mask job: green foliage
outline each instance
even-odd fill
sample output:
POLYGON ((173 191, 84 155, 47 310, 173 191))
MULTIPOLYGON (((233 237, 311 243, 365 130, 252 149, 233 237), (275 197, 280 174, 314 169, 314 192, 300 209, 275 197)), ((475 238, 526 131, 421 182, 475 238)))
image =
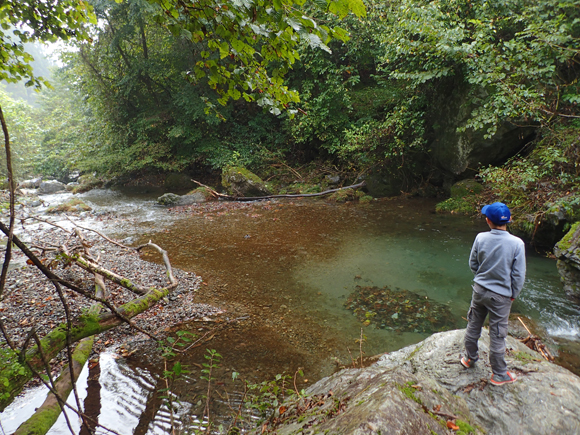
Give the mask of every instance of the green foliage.
POLYGON ((472 215, 476 213, 478 204, 478 198, 474 196, 468 196, 466 197, 453 197, 441 202, 436 205, 436 212, 441 213, 446 213, 466 215, 472 215))
MULTIPOLYGON (((0 89, 0 104, 9 130, 13 154, 13 165, 16 178, 23 178, 32 174, 33 170, 33 159, 39 150, 39 144, 42 133, 37 116, 37 111, 27 103, 22 100, 14 100, 6 93, 3 85, 0 89)), ((0 173, 4 178, 7 174, 6 169, 6 158, 3 152, 0 156, 0 173)))
POLYGON ((580 193, 578 189, 580 185, 580 145, 577 134, 578 122, 561 123, 551 130, 545 130, 543 137, 538 140, 530 154, 525 157, 517 156, 511 159, 502 166, 485 168, 479 174, 494 196, 503 200, 520 213, 531 213, 548 209, 555 206, 562 206, 566 208, 577 208, 576 204, 580 201, 580 193))
POLYGON ((577 80, 578 72, 575 60, 580 51, 580 30, 579 11, 574 1, 552 2, 527 2, 523 0, 513 0, 499 3, 495 2, 443 1, 424 4, 406 0, 400 0, 380 6, 388 23, 380 37, 384 51, 380 57, 380 72, 393 79, 403 80, 412 88, 425 91, 439 82, 441 78, 453 76, 459 82, 464 81, 470 84, 471 102, 475 107, 463 129, 486 129, 488 136, 492 136, 503 121, 516 119, 524 122, 549 123, 556 113, 568 113, 574 110, 574 103, 580 94, 577 80))
POLYGON ((36 77, 30 64, 34 59, 25 48, 24 43, 38 41, 55 42, 59 40, 68 40, 74 37, 82 39, 87 37, 85 23, 90 22, 96 25, 96 19, 89 4, 72 0, 60 0, 56 2, 49 2, 38 0, 6 0, 0 4, 0 79, 12 83, 24 80, 26 85, 38 88, 43 84, 48 84, 42 77, 36 77))

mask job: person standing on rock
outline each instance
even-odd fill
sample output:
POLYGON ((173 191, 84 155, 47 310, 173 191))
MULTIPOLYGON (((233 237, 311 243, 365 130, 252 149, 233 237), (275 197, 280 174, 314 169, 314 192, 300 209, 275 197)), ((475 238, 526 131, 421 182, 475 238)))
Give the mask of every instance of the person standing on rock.
POLYGON ((472 247, 469 260, 470 267, 475 276, 471 304, 468 313, 468 323, 465 336, 465 353, 460 362, 466 368, 472 368, 478 359, 478 343, 485 318, 489 313, 489 333, 490 339, 489 358, 493 374, 490 381, 494 386, 515 382, 517 377, 508 371, 505 356, 508 319, 512 303, 517 298, 523 287, 526 269, 525 248, 521 239, 507 232, 507 223, 511 221, 510 209, 501 201, 482 207, 482 212, 491 231, 478 234, 472 247))

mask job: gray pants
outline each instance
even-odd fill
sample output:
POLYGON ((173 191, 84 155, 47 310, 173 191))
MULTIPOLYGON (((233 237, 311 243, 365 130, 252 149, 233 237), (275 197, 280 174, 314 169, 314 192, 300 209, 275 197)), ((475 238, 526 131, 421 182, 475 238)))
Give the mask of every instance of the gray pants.
POLYGON ((474 283, 471 305, 467 315, 468 319, 468 323, 464 341, 467 359, 478 360, 478 340, 481 335, 481 331, 485 318, 489 313, 489 326, 490 346, 489 359, 493 373, 497 375, 505 375, 507 371, 507 365, 505 361, 505 350, 506 346, 505 341, 508 329, 508 319, 512 303, 511 298, 496 293, 488 290, 474 283))

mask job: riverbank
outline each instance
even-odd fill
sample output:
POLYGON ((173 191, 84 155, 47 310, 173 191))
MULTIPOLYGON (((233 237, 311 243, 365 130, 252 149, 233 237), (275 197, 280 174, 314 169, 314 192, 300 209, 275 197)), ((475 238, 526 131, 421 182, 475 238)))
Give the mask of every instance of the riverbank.
MULTIPOLYGON (((54 285, 33 265, 27 264, 25 255, 15 248, 4 292, 0 305, 0 314, 13 344, 20 350, 28 338, 28 349, 35 343, 29 338, 32 330, 42 337, 59 325, 67 322, 67 310, 71 319, 75 319, 95 303, 70 290, 63 288, 63 295, 66 301, 66 309, 54 285)), ((220 314, 222 310, 214 306, 197 302, 196 294, 202 283, 202 278, 194 273, 174 268, 173 272, 179 284, 173 292, 150 309, 132 319, 133 323, 142 329, 162 339, 177 325, 196 319, 202 319, 220 314)), ((93 232, 82 230, 92 256, 99 259, 103 267, 146 288, 167 286, 166 269, 161 265, 143 259, 136 251, 115 245, 93 232)), ((30 241, 29 245, 33 251, 53 272, 84 290, 89 292, 94 290, 94 279, 91 275, 60 260, 52 249, 65 243, 78 245, 80 241, 70 242, 70 233, 46 224, 36 224, 31 227, 19 227, 16 232, 19 237, 30 241)), ((95 341, 92 353, 93 358, 106 348, 117 346, 129 338, 146 338, 145 334, 136 331, 130 326, 125 324, 99 335, 95 341)), ((107 282, 108 299, 111 304, 117 307, 133 299, 135 295, 115 283, 107 282)), ((116 224, 116 218, 101 219, 100 231, 112 230, 116 224)), ((55 374, 66 361, 66 354, 62 352, 54 362, 52 369, 55 374)), ((72 218, 77 225, 88 225, 77 216, 72 218)), ((0 347, 7 346, 5 339, 0 337, 0 347)))

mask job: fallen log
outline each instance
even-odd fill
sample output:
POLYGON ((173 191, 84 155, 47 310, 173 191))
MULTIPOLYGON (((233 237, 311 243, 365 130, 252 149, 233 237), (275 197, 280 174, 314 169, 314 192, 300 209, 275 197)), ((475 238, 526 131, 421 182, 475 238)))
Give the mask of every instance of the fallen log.
MULTIPOLYGON (((0 361, 0 379, 9 380, 8 385, 0 382, 0 412, 6 407, 21 390, 25 383, 33 377, 35 371, 44 370, 45 360, 51 360, 70 343, 75 343, 87 337, 99 334, 124 323, 129 323, 135 327, 129 320, 137 315, 146 311, 171 292, 178 284, 173 274, 166 252, 153 243, 149 243, 139 248, 147 246, 152 247, 162 253, 164 259, 169 285, 160 289, 150 288, 147 293, 117 308, 107 305, 111 311, 102 314, 88 313, 79 316, 72 321, 72 329, 65 323, 59 325, 40 340, 41 351, 37 346, 32 347, 22 355, 13 349, 3 349, 3 357, 0 361)), ((105 303, 104 299, 93 297, 92 299, 105 303)), ((81 289, 81 294, 86 294, 81 289)))
POLYGON ((55 382, 56 395, 51 392, 49 392, 45 401, 35 412, 33 416, 20 425, 13 435, 46 434, 57 420, 65 404, 60 401, 67 399, 73 388, 73 384, 71 381, 71 375, 75 382, 89 357, 93 345, 94 337, 89 337, 84 339, 77 345, 73 354, 73 364, 65 367, 55 382))
POLYGON ((363 188, 361 187, 367 186, 365 180, 360 183, 353 185, 328 190, 323 192, 310 194, 287 194, 271 195, 256 197, 240 197, 229 195, 223 194, 216 191, 210 187, 192 179, 191 181, 209 190, 211 194, 218 198, 222 198, 226 200, 237 201, 253 201, 280 198, 314 197, 321 196, 336 192, 341 190, 363 188))

